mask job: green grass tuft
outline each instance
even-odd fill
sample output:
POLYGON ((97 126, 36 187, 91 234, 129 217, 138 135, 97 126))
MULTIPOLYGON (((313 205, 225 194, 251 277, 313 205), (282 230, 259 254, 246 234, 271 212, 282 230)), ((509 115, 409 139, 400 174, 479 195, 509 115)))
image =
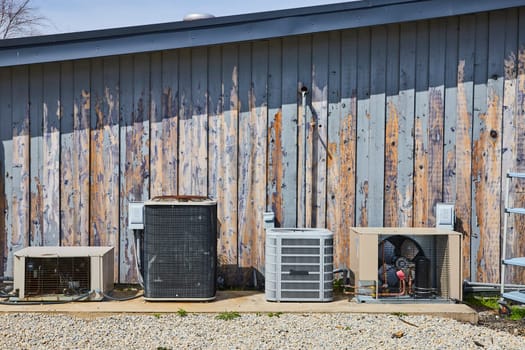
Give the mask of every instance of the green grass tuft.
POLYGON ((282 312, 269 312, 268 315, 270 317, 275 317, 279 318, 280 316, 281 314, 282 316, 282 312))
POLYGON ((181 317, 186 317, 188 314, 189 313, 185 310, 181 308, 179 308, 177 312, 177 314, 181 317))
POLYGON ((241 316, 238 312, 234 311, 226 311, 221 313, 216 316, 216 319, 225 320, 227 321, 235 319, 241 317, 241 316))

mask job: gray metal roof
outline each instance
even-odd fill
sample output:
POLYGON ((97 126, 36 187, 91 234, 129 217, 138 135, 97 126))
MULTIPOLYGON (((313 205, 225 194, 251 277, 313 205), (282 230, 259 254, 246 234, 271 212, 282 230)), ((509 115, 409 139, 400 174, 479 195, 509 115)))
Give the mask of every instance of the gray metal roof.
POLYGON ((280 37, 409 21, 474 13, 516 7, 525 5, 525 0, 367 0, 361 1, 240 15, 219 17, 194 21, 186 21, 140 26, 13 39, 0 40, 0 66, 8 66, 97 57, 219 44, 280 37))

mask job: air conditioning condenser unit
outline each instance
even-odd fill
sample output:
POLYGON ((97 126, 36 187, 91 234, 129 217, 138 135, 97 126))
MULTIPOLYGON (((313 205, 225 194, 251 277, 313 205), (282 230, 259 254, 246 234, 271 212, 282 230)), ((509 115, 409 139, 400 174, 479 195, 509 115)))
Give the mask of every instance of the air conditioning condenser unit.
POLYGON ((58 247, 27 247, 14 253, 14 288, 18 293, 18 299, 25 301, 84 300, 102 300, 105 294, 111 291, 114 286, 114 249, 110 247, 58 247))
POLYGON ((406 302, 453 302, 457 300, 462 300, 462 271, 461 234, 451 230, 432 228, 388 228, 360 227, 350 229, 350 271, 354 278, 355 294, 358 302, 389 302, 393 303, 406 302))
POLYGON ((312 228, 270 228, 266 230, 265 289, 265 296, 268 301, 312 301, 325 302, 333 300, 333 233, 326 229, 312 228))

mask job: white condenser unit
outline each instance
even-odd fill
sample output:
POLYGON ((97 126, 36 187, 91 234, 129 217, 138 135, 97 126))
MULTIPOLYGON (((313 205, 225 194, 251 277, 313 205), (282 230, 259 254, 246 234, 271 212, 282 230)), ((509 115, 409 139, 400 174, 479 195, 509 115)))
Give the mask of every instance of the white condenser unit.
POLYGON ((462 271, 461 234, 450 230, 435 228, 351 228, 350 233, 350 271, 354 278, 355 291, 357 302, 388 302, 392 303, 411 302, 431 303, 438 302, 453 302, 457 300, 462 300, 462 271))
POLYGON ((26 301, 80 300, 102 300, 105 294, 111 291, 114 286, 114 249, 110 247, 30 247, 22 249, 14 253, 14 288, 18 293, 18 299, 26 301))
POLYGON ((266 230, 265 295, 267 301, 308 301, 327 302, 333 300, 333 233, 325 229, 287 228, 271 228, 266 230))

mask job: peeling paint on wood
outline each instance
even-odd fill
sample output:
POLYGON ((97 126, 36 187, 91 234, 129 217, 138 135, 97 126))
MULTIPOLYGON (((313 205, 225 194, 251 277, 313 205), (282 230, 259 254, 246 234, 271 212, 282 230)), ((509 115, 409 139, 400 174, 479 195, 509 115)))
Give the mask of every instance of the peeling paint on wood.
POLYGON ((12 234, 11 215, 10 203, 12 188, 11 168, 12 164, 12 129, 10 126, 12 123, 12 111, 11 68, 0 69, 0 120, 10 127, 0 127, 0 259, 0 272, 5 276, 12 276, 12 264, 10 264, 8 259, 12 234))
POLYGON ((240 95, 241 111, 239 118, 239 231, 238 254, 240 267, 252 267, 261 272, 264 272, 264 250, 265 238, 263 216, 266 206, 266 183, 267 101, 266 90, 268 47, 267 43, 259 43, 252 46, 246 44, 240 44, 240 59, 244 64, 239 65, 239 89, 248 95, 240 95))
POLYGON ((222 51, 222 84, 221 91, 223 98, 222 105, 223 115, 217 126, 216 140, 218 161, 217 180, 218 219, 220 226, 220 236, 218 247, 219 263, 223 265, 238 266, 238 207, 239 203, 238 196, 238 148, 239 98, 238 45, 225 45, 222 51))
POLYGON ((60 66, 58 63, 44 64, 44 79, 43 110, 43 143, 42 147, 43 157, 43 172, 42 176, 43 182, 42 197, 43 241, 43 245, 48 246, 58 246, 60 243, 60 152, 56 151, 60 149, 60 66))
POLYGON ((486 114, 480 114, 479 117, 484 125, 480 132, 479 138, 474 141, 472 170, 475 181, 475 203, 478 223, 480 232, 479 241, 479 249, 477 253, 478 267, 476 272, 477 280, 484 281, 497 281, 499 274, 499 266, 490 262, 500 261, 500 251, 499 244, 493 243, 499 241, 500 219, 500 201, 501 169, 500 165, 501 157, 500 135, 501 129, 501 98, 490 91, 488 110, 486 114), (498 134, 494 137, 494 131, 498 134))
POLYGON ((115 262, 115 281, 118 282, 119 262, 119 208, 112 203, 119 203, 119 93, 118 89, 119 69, 118 60, 114 58, 106 58, 94 63, 92 71, 92 86, 91 91, 92 95, 91 164, 90 168, 91 176, 91 228, 90 237, 91 245, 98 246, 114 246, 115 262))
POLYGON ((29 244, 29 239, 28 235, 30 228, 30 164, 29 157, 30 147, 29 102, 29 74, 27 66, 21 66, 12 68, 13 79, 12 82, 12 95, 13 99, 12 118, 12 124, 13 150, 12 167, 11 171, 13 188, 11 202, 12 232, 9 243, 8 268, 11 272, 12 265, 13 253, 29 244))
POLYGON ((457 71, 457 117, 456 140, 456 191, 457 195, 455 208, 456 220, 455 229, 463 234, 462 248, 463 256, 463 274, 464 278, 471 278, 470 257, 471 252, 470 245, 472 235, 471 224, 472 207, 471 200, 472 129, 473 64, 472 57, 474 54, 474 45, 473 34, 475 30, 475 18, 471 16, 460 17, 459 30, 459 42, 464 43, 460 46, 458 57, 459 59, 457 71))
POLYGON ((29 107, 31 140, 30 143, 30 185, 31 189, 30 198, 30 219, 29 246, 40 246, 44 245, 43 238, 43 186, 44 182, 43 145, 43 117, 44 111, 43 90, 44 86, 43 73, 43 65, 32 65, 29 71, 29 97, 30 103, 29 107))

